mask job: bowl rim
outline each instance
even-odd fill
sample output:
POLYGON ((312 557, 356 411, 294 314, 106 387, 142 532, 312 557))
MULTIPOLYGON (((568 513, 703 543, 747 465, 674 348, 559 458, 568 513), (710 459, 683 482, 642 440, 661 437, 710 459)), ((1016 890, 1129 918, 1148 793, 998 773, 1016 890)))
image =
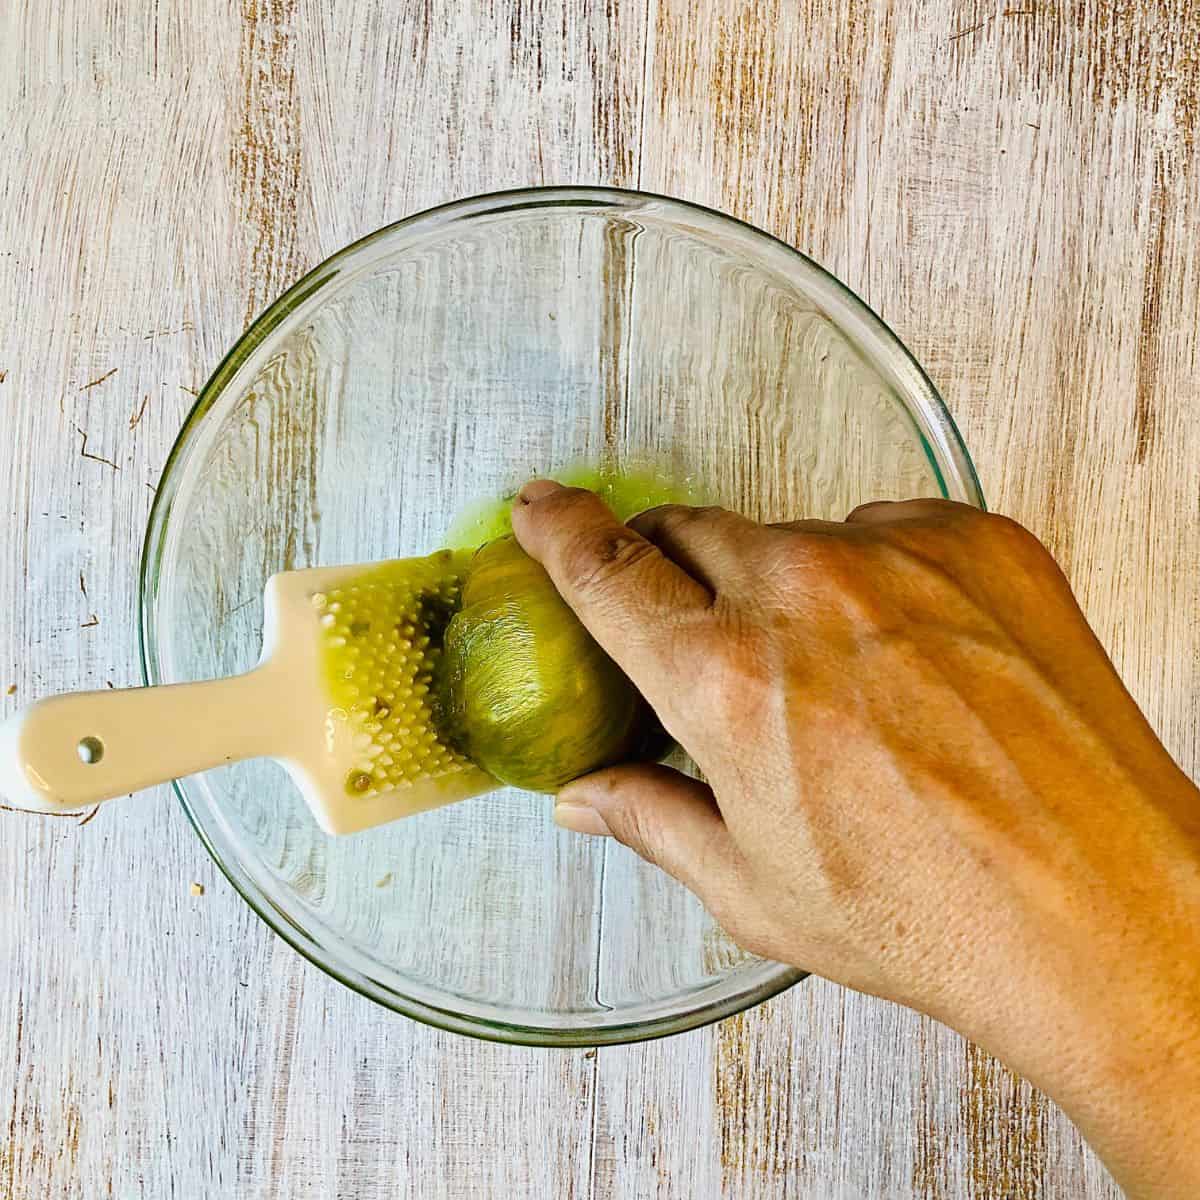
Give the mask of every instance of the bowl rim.
MULTIPOLYGON (((922 366, 880 315, 828 270, 783 240, 739 218, 695 202, 646 191, 593 185, 514 188, 461 198, 411 214, 351 242, 315 266, 265 308, 225 354, 199 392, 165 460, 149 514, 139 567, 138 642, 143 683, 160 683, 156 636, 155 601, 180 466, 203 420, 253 351, 287 318, 339 274, 342 266, 367 248, 404 230, 432 231, 466 218, 546 207, 661 205, 712 225, 737 231, 768 248, 785 251, 786 261, 820 286, 873 341, 891 369, 895 388, 929 420, 963 501, 986 508, 978 476, 960 433, 941 396, 922 366)), ((584 1025, 570 1028, 492 1021, 455 1012, 402 994, 337 961, 312 935, 267 897, 237 863, 226 860, 192 807, 183 780, 171 785, 201 843, 245 903, 273 931, 304 958, 343 985, 386 1008, 433 1027, 501 1043, 566 1048, 628 1043, 661 1037, 711 1024, 773 997, 806 977, 806 972, 781 964, 764 963, 750 983, 681 1013, 595 1027, 584 1025)), ((917 431, 942 490, 946 491, 946 477, 922 430, 917 431)), ((715 985, 697 990, 698 1000, 715 985)))

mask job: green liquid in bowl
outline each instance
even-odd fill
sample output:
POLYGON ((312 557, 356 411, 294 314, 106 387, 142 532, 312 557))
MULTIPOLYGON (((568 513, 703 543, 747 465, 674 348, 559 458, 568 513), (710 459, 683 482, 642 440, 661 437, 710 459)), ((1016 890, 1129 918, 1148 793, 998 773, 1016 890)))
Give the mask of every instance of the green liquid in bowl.
MULTIPOLYGON (((566 486, 584 488, 596 493, 623 523, 645 510, 668 504, 701 505, 710 502, 709 494, 694 478, 678 479, 653 466, 641 465, 622 471, 595 464, 576 463, 553 473, 552 477, 566 486)), ((513 492, 498 499, 482 501, 468 506, 455 517, 446 534, 446 545, 453 549, 476 549, 488 542, 512 533, 511 510, 517 495, 513 492)))

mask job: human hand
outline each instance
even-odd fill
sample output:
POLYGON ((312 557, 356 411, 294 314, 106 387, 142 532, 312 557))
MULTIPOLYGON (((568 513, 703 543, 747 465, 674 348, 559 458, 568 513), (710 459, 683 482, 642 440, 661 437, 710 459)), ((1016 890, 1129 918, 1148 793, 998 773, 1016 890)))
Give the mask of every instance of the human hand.
POLYGON ((1159 743, 1089 629, 1060 570, 1034 536, 1005 519, 937 500, 868 505, 842 523, 806 522, 767 528, 722 510, 660 507, 622 526, 592 494, 540 480, 522 489, 513 529, 596 638, 631 677, 708 780, 707 785, 660 766, 624 765, 575 781, 560 793, 555 820, 570 829, 611 834, 694 890, 729 934, 749 949, 933 1014, 997 1054, 1059 1099, 1136 1195, 1200 1195, 1200 1163, 1191 1128, 1200 1092, 1200 796, 1159 743))

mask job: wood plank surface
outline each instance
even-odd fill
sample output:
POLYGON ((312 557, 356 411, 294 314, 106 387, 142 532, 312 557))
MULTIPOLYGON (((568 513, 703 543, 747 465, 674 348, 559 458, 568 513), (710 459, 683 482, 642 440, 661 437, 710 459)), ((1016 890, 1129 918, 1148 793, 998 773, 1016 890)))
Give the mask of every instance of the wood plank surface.
MULTIPOLYGON (((0 696, 6 709, 52 691, 136 683, 136 563, 154 485, 194 393, 248 320, 286 285, 338 247, 390 220, 450 198, 514 185, 577 182, 638 186, 711 204, 767 228, 827 265, 880 311, 930 371, 962 427, 991 504, 1029 523, 1059 553, 1101 637, 1170 749, 1194 777, 1200 757, 1200 10, 1186 0, 989 3, 942 0, 414 0, 383 6, 359 0, 9 0, 0 7, 0 441, 9 456, 0 483, 0 696)), ((0 812, 0 1195, 15 1200, 114 1197, 666 1197, 1103 1198, 1119 1193, 1058 1108, 954 1034, 912 1013, 814 981, 717 1027, 643 1046, 552 1053, 486 1045, 419 1027, 354 996, 274 939, 226 884, 165 791, 67 820, 0 812)))

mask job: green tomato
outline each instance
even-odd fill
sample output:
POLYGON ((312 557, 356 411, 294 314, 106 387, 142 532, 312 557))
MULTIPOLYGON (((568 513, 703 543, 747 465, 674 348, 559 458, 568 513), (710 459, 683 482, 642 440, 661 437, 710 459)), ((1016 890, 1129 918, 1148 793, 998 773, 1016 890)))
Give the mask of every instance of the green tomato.
POLYGON ((661 753, 667 742, 651 710, 629 679, 595 641, 559 595, 546 572, 509 536, 488 543, 475 554, 467 570, 460 608, 447 625, 437 684, 442 732, 454 746, 500 782, 534 791, 554 792, 574 778, 607 765, 661 753))

